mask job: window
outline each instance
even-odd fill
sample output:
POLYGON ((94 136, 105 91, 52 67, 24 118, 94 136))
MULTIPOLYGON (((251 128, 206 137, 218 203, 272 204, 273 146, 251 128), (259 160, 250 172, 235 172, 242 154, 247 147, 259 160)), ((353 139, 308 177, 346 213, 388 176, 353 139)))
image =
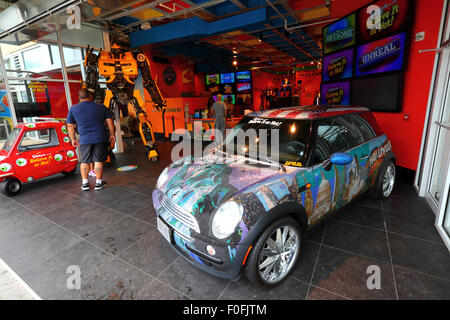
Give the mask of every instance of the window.
POLYGON ((14 128, 4 145, 3 144, 2 150, 9 152, 12 147, 20 133, 20 129, 18 128, 14 128))
POLYGON ((39 69, 48 67, 52 64, 50 58, 50 53, 47 45, 41 45, 25 51, 23 51, 23 60, 25 65, 25 69, 28 70, 39 69))
POLYGON ((52 147, 59 145, 57 134, 55 129, 44 129, 38 130, 27 131, 24 135, 21 141, 20 146, 25 148, 29 150, 33 150, 45 148, 52 147))
POLYGON ((356 114, 353 114, 349 116, 352 118, 354 126, 356 127, 361 134, 364 140, 364 142, 371 140, 376 137, 376 135, 374 131, 367 121, 363 119, 360 115, 356 114))
POLYGON ((344 152, 357 146, 365 142, 363 135, 355 125, 351 116, 350 115, 336 117, 323 119, 318 120, 318 128, 315 155, 315 163, 319 163, 324 161, 329 158, 332 153, 344 152))

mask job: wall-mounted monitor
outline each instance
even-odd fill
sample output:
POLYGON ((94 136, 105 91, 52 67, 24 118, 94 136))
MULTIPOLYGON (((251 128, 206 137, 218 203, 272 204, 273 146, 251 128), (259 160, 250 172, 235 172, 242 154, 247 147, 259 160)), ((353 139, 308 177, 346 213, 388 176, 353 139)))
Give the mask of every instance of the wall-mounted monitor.
POLYGON ((322 29, 323 34, 324 54, 328 54, 354 45, 356 41, 355 30, 356 18, 356 14, 352 14, 322 29))
POLYGON ((234 92, 234 86, 231 84, 227 84, 223 85, 222 93, 227 94, 233 94, 234 92))
POLYGON ((406 34, 404 33, 393 36, 369 43, 361 46, 357 48, 356 71, 356 76, 361 76, 379 73, 403 70, 403 66, 405 51, 405 40, 406 34))
POLYGON ((237 86, 237 90, 238 92, 242 92, 251 90, 251 83, 238 83, 237 86))
MULTIPOLYGON (((232 98, 232 103, 235 104, 236 102, 236 95, 234 94, 226 94, 222 95, 222 101, 226 101, 229 96, 233 97, 232 98)), ((213 97, 214 101, 217 102, 217 95, 216 95, 214 96, 213 97)))
POLYGON ((344 82, 341 82, 325 84, 322 84, 321 89, 321 100, 322 104, 327 105, 350 105, 350 84, 349 80, 344 82))
POLYGON ((226 84, 235 83, 235 74, 233 73, 221 73, 220 76, 220 80, 222 84, 226 84))
POLYGON ((220 75, 218 74, 208 74, 210 75, 206 75, 206 85, 210 85, 219 84, 220 82, 220 75))
POLYGON ((352 84, 352 92, 351 97, 353 105, 368 107, 373 111, 388 112, 400 112, 402 103, 403 81, 403 74, 395 74, 388 76, 376 77, 368 79, 362 79, 354 80, 352 84))
POLYGON ((413 20, 413 11, 414 1, 408 0, 381 0, 364 7, 358 11, 358 32, 357 37, 359 42, 367 42, 372 41, 397 33, 409 30, 413 20), (380 20, 376 19, 379 14, 380 20))
POLYGON ((322 77, 322 82, 334 81, 351 78, 353 74, 353 49, 349 49, 344 51, 326 56, 323 58, 322 77))
POLYGON ((247 82, 251 81, 251 71, 239 71, 241 72, 236 72, 236 81, 239 82, 247 82))

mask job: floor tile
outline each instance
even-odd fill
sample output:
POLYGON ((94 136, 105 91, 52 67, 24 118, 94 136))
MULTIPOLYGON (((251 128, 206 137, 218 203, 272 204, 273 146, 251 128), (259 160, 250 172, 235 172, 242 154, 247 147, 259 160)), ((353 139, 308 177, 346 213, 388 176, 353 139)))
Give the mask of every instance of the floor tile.
POLYGON ((86 242, 87 241, 83 241, 63 250, 46 261, 35 263, 33 267, 21 273, 20 276, 42 299, 74 299, 78 296, 77 289, 68 288, 67 283, 70 278, 75 270, 68 267, 74 266, 78 267, 80 272, 80 284, 82 289, 87 276, 94 267, 101 262, 101 258, 105 253, 101 250, 86 242))
POLYGON ((130 213, 131 216, 135 218, 146 222, 156 226, 157 222, 156 221, 156 216, 155 211, 152 205, 151 206, 143 208, 143 209, 130 213))
POLYGON ((24 208, 20 208, 19 210, 10 211, 11 215, 7 218, 4 215, 0 222, 0 252, 6 251, 24 241, 57 227, 56 225, 42 217, 38 216, 24 208))
POLYGON ((87 239, 109 252, 115 255, 120 253, 123 250, 127 248, 150 232, 154 227, 136 219, 131 217, 125 217, 117 222, 90 236, 87 239))
POLYGON ((392 254, 392 259, 394 264, 424 273, 450 280, 450 255, 448 250, 444 244, 438 244, 422 240, 407 237, 389 233, 389 241, 392 254))
POLYGON ((334 294, 322 289, 312 286, 311 286, 307 299, 308 300, 346 300, 349 298, 345 298, 339 295, 334 294))
POLYGON ((75 299, 102 300, 133 300, 137 299, 138 293, 142 291, 154 279, 123 262, 112 257, 104 257, 104 262, 99 265, 94 272, 90 271, 86 278, 82 283, 82 290, 75 290, 75 299))
POLYGON ((15 246, 8 250, 2 252, 2 259, 16 272, 20 274, 23 271, 28 270, 38 263, 50 259, 60 252, 82 241, 81 239, 58 227, 56 227, 34 238, 21 241, 15 246))
POLYGON ((164 283, 169 285, 190 298, 195 299, 214 300, 218 298, 220 294, 226 286, 228 282, 228 280, 218 278, 208 274, 196 268, 182 258, 180 256, 175 262, 158 277, 159 280, 164 283))
POLYGON ((381 200, 371 198, 367 193, 365 193, 357 199, 354 200, 353 204, 356 204, 360 206, 371 208, 382 209, 382 201, 379 201, 381 200))
POLYGON ((339 221, 334 220, 329 222, 323 243, 326 245, 338 248, 371 258, 381 260, 386 262, 390 262, 389 250, 387 242, 387 238, 385 232, 339 221))
POLYGON ((91 203, 88 202, 89 204, 88 212, 81 215, 79 215, 70 218, 70 220, 62 224, 63 227, 78 235, 82 237, 88 237, 96 233, 114 223, 126 217, 122 214, 114 211, 114 210, 91 203))
POLYGON ((288 278, 278 286, 273 288, 258 287, 244 279, 240 279, 239 281, 230 283, 220 297, 221 300, 305 300, 308 289, 308 284, 297 280, 293 278, 288 278))
POLYGON ((338 250, 326 247, 322 247, 321 249, 312 284, 316 286, 338 294, 351 299, 384 300, 391 300, 396 298, 393 275, 390 264, 384 263, 354 255, 338 250), (377 266, 380 268, 381 282, 381 290, 376 289, 370 290, 367 285, 367 281, 371 275, 367 273, 369 266, 377 266))
POLYGON ((120 254, 119 257, 141 270, 155 277, 156 277, 172 263, 176 260, 179 256, 158 231, 155 227, 151 227, 148 235, 142 238, 120 254))
POLYGON ((351 204, 337 211, 333 219, 352 223, 381 230, 385 230, 384 224, 383 211, 379 209, 371 207, 365 207, 358 204, 351 204))
POLYGON ((400 211, 387 211, 384 213, 387 229, 390 232, 398 233, 426 240, 435 241, 441 243, 442 239, 437 230, 435 224, 435 219, 427 217, 414 215, 409 215, 408 212, 400 211))
POLYGON ((291 274, 291 276, 297 279, 307 283, 311 282, 311 278, 314 268, 318 255, 320 245, 316 243, 308 241, 304 241, 300 255, 298 260, 291 274))
POLYGON ((399 297, 402 300, 450 300, 450 281, 445 281, 396 266, 394 266, 396 280, 399 297))
POLYGON ((411 201, 411 197, 406 197, 395 195, 397 194, 392 194, 390 198, 383 202, 383 210, 386 211, 403 212, 408 214, 411 216, 417 216, 422 217, 435 218, 435 216, 431 209, 426 202, 426 200, 420 198, 416 198, 415 201, 411 201))
POLYGON ((188 300, 190 299, 169 287, 156 279, 155 279, 150 283, 151 284, 138 294, 138 300, 188 300))

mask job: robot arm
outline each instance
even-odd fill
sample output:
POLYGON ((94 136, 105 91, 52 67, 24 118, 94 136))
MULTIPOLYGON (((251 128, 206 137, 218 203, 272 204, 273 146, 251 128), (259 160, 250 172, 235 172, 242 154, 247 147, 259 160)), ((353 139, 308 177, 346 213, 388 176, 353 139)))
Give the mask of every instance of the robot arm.
POLYGON ((165 108, 167 103, 164 99, 155 80, 153 80, 150 69, 150 65, 148 59, 143 53, 140 52, 136 54, 136 59, 138 63, 138 67, 141 71, 143 82, 144 87, 148 92, 154 104, 156 105, 157 109, 161 110, 165 108))
POLYGON ((97 91, 99 87, 98 80, 99 75, 98 74, 98 59, 99 57, 94 53, 93 52, 93 48, 88 47, 87 50, 85 59, 84 64, 86 72, 86 79, 84 83, 83 87, 88 89, 89 91, 93 92, 97 91))

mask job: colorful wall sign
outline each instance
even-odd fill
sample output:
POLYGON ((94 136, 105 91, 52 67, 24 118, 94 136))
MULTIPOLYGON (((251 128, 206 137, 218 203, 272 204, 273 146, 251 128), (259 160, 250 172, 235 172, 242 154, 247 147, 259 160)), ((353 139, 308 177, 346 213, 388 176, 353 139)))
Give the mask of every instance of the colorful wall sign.
POLYGON ((357 51, 356 68, 356 76, 360 76, 378 73, 402 70, 405 50, 405 33, 404 33, 386 38, 358 47, 357 51))
POLYGON ((324 28, 323 29, 323 33, 324 53, 326 54, 342 49, 349 47, 354 45, 356 40, 355 32, 356 14, 352 14, 324 28))
POLYGON ((330 55, 324 57, 323 62, 323 66, 322 70, 323 76, 322 78, 324 82, 330 81, 334 81, 344 79, 351 78, 353 73, 353 49, 349 49, 341 52, 330 55))
POLYGON ((321 96, 322 104, 331 105, 350 105, 350 81, 345 81, 347 82, 342 82, 326 84, 322 84, 321 89, 321 96))
POLYGON ((359 41, 364 42, 372 41, 394 33, 408 30, 412 21, 412 13, 413 1, 407 0, 381 0, 361 9, 358 13, 358 20, 359 24, 358 31, 358 37, 359 41))
MULTIPOLYGON (((6 123, 8 124, 9 128, 8 132, 10 132, 14 126, 12 118, 12 116, 7 97, 7 93, 5 88, 4 87, 0 87, 0 118, 3 118, 6 123)), ((0 135, 0 139, 4 139, 7 137, 1 137, 0 135)))

